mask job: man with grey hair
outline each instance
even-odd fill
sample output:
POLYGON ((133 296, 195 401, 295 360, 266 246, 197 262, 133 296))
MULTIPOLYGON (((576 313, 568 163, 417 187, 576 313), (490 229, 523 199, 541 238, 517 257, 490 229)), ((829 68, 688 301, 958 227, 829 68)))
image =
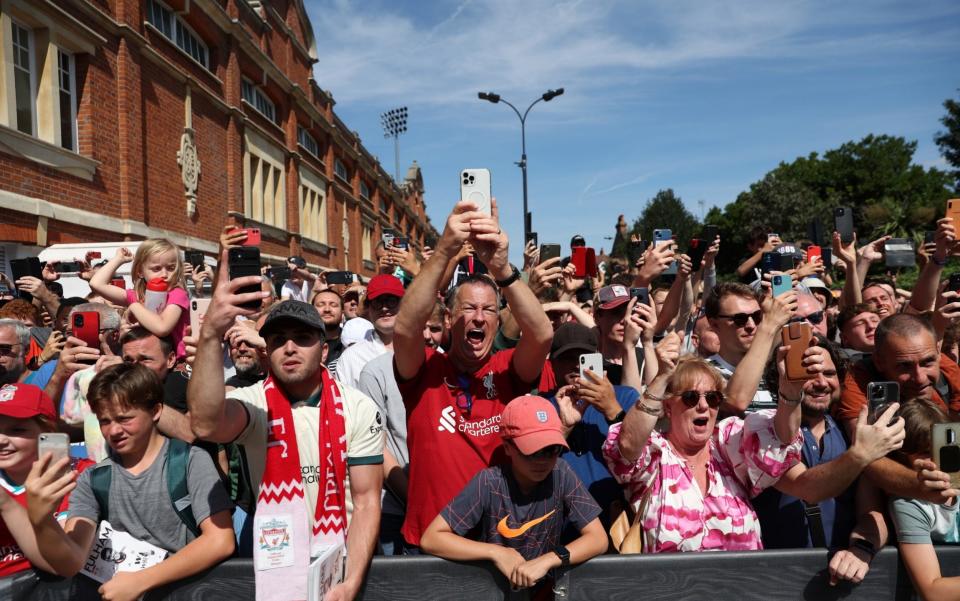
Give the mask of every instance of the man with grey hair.
POLYGON ((26 367, 25 356, 26 352, 29 347, 30 333, 29 328, 22 322, 12 319, 0 319, 0 385, 13 384, 21 381, 29 372, 26 367))
POLYGON ((826 315, 825 310, 819 299, 810 292, 805 291, 801 288, 797 288, 798 292, 798 305, 795 318, 801 318, 809 323, 814 333, 818 334, 824 338, 828 338, 828 332, 826 315))

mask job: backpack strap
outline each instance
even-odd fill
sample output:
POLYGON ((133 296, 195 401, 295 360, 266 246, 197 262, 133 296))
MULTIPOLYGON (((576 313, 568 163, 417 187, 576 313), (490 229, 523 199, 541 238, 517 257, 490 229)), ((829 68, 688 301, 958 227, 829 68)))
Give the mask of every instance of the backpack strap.
POLYGON ((171 502, 175 511, 191 533, 197 538, 201 535, 193 513, 187 483, 187 470, 189 461, 190 445, 180 439, 170 438, 168 442, 167 459, 167 487, 171 502))
POLYGON ((112 464, 108 464, 95 467, 91 469, 90 479, 91 485, 94 495, 99 507, 100 517, 100 521, 109 521, 108 511, 109 507, 109 503, 108 499, 112 480, 112 464))

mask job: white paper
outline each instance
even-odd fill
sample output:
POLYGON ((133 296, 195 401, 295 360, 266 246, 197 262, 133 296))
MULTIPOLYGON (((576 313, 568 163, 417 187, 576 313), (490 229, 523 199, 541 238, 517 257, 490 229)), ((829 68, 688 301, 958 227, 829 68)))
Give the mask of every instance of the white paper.
POLYGON ((106 520, 100 522, 97 534, 89 556, 80 572, 99 582, 106 583, 118 572, 136 572, 157 565, 166 559, 167 551, 141 540, 137 539, 126 533, 115 529, 106 520))

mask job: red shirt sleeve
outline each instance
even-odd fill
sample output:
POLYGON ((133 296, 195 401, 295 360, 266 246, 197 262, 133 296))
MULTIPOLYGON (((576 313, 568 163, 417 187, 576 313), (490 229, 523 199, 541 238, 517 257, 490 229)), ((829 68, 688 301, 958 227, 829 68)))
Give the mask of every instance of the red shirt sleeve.
POLYGON ((848 372, 845 377, 842 388, 841 398, 834 411, 834 418, 842 422, 858 418, 861 408, 868 403, 865 391, 871 375, 861 365, 854 365, 848 372))

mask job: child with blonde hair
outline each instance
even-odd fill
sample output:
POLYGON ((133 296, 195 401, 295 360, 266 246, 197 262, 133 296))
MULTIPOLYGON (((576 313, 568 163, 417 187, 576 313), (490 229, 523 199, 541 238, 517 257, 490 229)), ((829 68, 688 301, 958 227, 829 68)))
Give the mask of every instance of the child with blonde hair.
POLYGON ((136 322, 158 337, 170 336, 174 341, 178 361, 186 357, 183 340, 189 320, 189 297, 184 284, 184 270, 180 249, 171 241, 161 238, 142 240, 134 255, 125 247, 118 248, 117 253, 89 280, 92 290, 111 303, 125 307, 136 322), (134 284, 134 289, 123 289, 109 283, 120 266, 132 261, 131 278, 134 284), (149 296, 155 296, 155 290, 166 290, 166 298, 154 309, 146 305, 149 296))

